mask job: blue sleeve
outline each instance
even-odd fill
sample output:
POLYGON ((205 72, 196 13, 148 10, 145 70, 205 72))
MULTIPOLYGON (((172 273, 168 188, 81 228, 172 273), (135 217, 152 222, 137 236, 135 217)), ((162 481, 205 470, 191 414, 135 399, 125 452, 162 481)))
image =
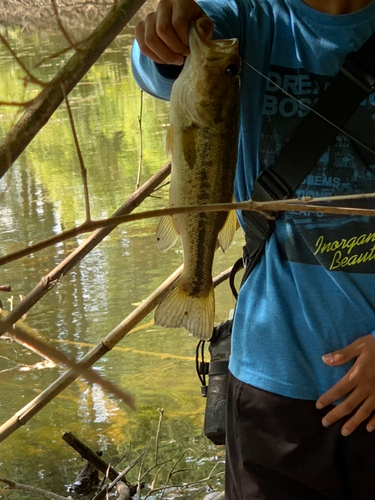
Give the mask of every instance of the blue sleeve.
POLYGON ((138 43, 135 41, 132 48, 131 60, 133 76, 137 84, 145 91, 155 97, 165 100, 169 100, 171 90, 174 80, 163 75, 161 71, 158 70, 156 63, 141 53, 138 43))

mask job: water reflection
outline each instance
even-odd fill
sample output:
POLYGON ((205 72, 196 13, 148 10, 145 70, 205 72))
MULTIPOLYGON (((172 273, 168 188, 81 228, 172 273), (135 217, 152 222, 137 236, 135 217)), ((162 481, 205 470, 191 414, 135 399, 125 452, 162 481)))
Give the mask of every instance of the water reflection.
MULTIPOLYGON (((168 331, 154 326, 150 314, 135 332, 126 337, 115 349, 96 364, 96 370, 136 396, 137 411, 133 413, 99 388, 80 379, 1 445, 0 475, 65 494, 65 485, 72 481, 81 465, 75 454, 61 439, 62 432, 71 431, 95 449, 102 448, 108 461, 125 454, 129 462, 154 438, 159 417, 158 406, 165 409, 160 442, 160 455, 167 458, 187 448, 194 464, 202 457, 216 457, 216 452, 202 436, 203 404, 194 364, 195 342, 184 330, 168 331)), ((166 253, 158 253, 153 240, 157 221, 145 220, 119 227, 94 250, 29 312, 25 321, 70 356, 80 358, 106 335, 162 282, 183 261, 179 246, 166 253)), ((126 28, 72 93, 70 99, 88 176, 90 198, 93 218, 108 217, 122 204, 135 188, 140 147, 139 121, 141 93, 132 80, 129 58, 131 31, 126 28)), ((0 225, 1 229, 0 256, 83 222, 85 210, 80 170, 65 109, 62 105, 0 184, 0 225)), ((4 422, 63 373, 58 367, 28 372, 8 369, 19 363, 31 365, 40 361, 38 356, 9 341, 1 340, 0 373, 0 421, 4 422)), ((15 304, 83 240, 83 236, 49 248, 1 268, 0 284, 11 283, 12 294, 0 293, 1 300, 9 307, 7 300, 13 294, 15 304)), ((165 161, 165 138, 168 121, 168 104, 145 95, 142 114, 143 151, 142 182, 157 171, 165 161)), ((29 67, 66 44, 60 32, 51 28, 29 31, 7 26, 0 28, 29 67)), ((18 100, 23 98, 24 88, 19 67, 2 46, 0 50, 0 100, 18 100)), ((217 321, 225 320, 234 302, 226 285, 217 292, 217 321)), ((217 254, 215 273, 224 270, 239 256, 242 239, 237 234, 237 242, 225 256, 217 254)), ((14 108, 0 107, 0 133, 3 138, 10 128, 14 115, 14 108)), ((199 462, 198 472, 189 471, 175 481, 188 481, 206 476, 213 465, 208 461, 199 462)), ((40 78, 48 81, 64 61, 64 56, 37 71, 40 78)), ((142 209, 166 206, 167 192, 165 188, 143 204, 142 209)), ((0 487, 0 499, 17 499, 20 493, 3 491, 0 487)), ((25 99, 35 95, 37 88, 27 87, 25 99)))

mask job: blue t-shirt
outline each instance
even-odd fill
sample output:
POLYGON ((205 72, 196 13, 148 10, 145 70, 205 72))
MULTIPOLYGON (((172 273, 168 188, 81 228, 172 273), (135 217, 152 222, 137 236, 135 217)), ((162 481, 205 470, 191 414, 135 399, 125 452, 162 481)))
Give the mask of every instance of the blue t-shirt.
MULTIPOLYGON (((234 322, 230 370, 239 379, 262 389, 294 398, 315 399, 330 388, 345 374, 353 363, 348 363, 340 367, 327 367, 320 356, 345 346, 375 330, 375 220, 365 217, 343 216, 296 212, 290 212, 279 216, 274 233, 267 244, 265 254, 240 291, 234 322)), ((358 49, 375 30, 375 0, 360 11, 346 15, 334 16, 314 10, 300 0, 203 0, 198 3, 215 22, 215 38, 239 38, 242 59, 239 155, 235 186, 236 200, 243 201, 250 198, 254 181, 261 170, 270 167, 294 129, 307 112, 302 104, 312 105, 337 73, 347 54, 358 49), (257 71, 269 77, 278 87, 263 78, 257 71), (298 99, 300 103, 282 92, 279 87, 298 99)), ((375 155, 351 140, 344 134, 338 134, 335 140, 297 190, 296 195, 326 196, 375 191, 375 155)), ((172 82, 161 75, 152 61, 142 55, 136 43, 132 53, 134 77, 147 92, 168 100, 172 82)), ((375 94, 372 94, 357 110, 347 125, 347 132, 375 150, 375 94)))

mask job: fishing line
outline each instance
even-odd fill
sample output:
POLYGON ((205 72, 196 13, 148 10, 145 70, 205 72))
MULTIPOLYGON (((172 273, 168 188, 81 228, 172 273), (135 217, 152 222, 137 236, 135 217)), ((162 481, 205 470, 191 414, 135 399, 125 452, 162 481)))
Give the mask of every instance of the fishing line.
POLYGON ((340 132, 346 136, 351 140, 371 153, 375 155, 375 151, 366 145, 343 129, 333 123, 324 116, 311 107, 301 101, 293 95, 288 92, 271 79, 249 63, 249 62, 242 58, 241 58, 244 63, 251 69, 284 93, 286 95, 301 105, 301 106, 314 113, 329 124, 335 128, 340 132))

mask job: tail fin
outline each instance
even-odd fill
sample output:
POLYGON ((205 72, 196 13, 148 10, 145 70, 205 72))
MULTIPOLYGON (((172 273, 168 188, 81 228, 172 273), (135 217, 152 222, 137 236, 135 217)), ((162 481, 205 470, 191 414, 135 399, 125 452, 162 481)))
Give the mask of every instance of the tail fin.
POLYGON ((155 324, 169 328, 185 327, 194 336, 203 340, 207 340, 211 338, 213 332, 215 308, 214 290, 213 285, 207 296, 201 297, 194 297, 189 295, 180 288, 178 280, 172 289, 161 301, 155 312, 155 324))

